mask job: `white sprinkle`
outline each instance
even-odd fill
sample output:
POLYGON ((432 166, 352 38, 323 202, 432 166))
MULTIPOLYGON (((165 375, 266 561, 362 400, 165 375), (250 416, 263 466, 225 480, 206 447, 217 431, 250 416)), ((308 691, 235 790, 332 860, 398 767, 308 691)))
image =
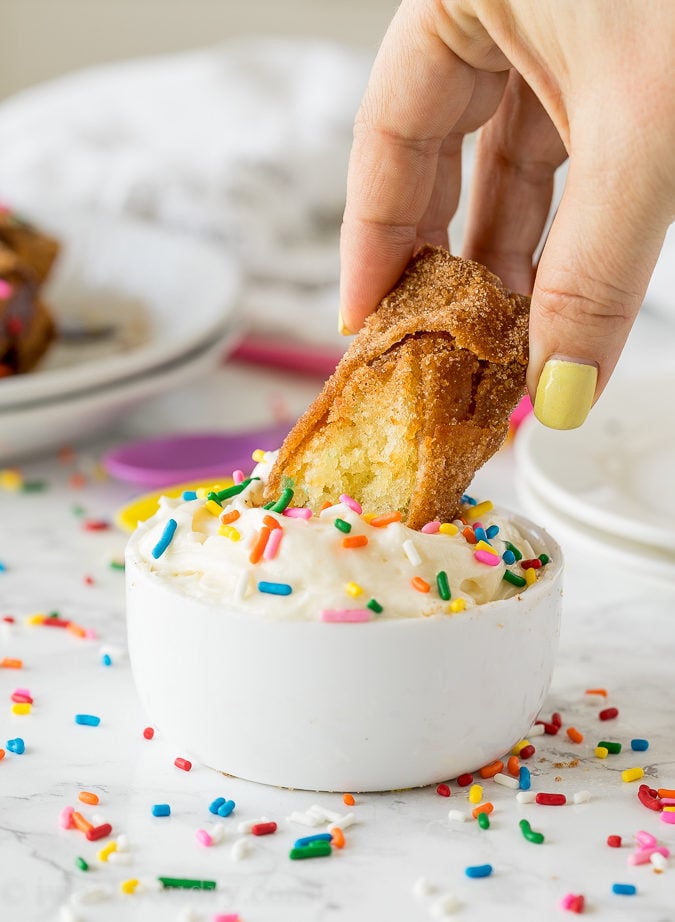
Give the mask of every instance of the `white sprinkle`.
POLYGON ((410 563, 414 566, 418 566, 422 563, 422 559, 412 540, 413 539, 407 539, 402 545, 404 551, 410 563))
POLYGON ((516 795, 516 799, 518 803, 523 804, 528 804, 536 802, 536 792, 532 791, 519 791, 516 795))
POLYGON ((448 820, 455 822, 465 822, 468 820, 468 816, 460 810, 455 809, 451 809, 448 813, 448 820))
POLYGON ((116 839, 117 849, 118 852, 127 852, 129 848, 128 835, 123 833, 118 835, 116 839))
POLYGON ((260 817, 260 818, 251 820, 243 821, 238 824, 237 830, 239 834, 244 834, 251 833, 252 827, 257 824, 262 823, 269 822, 268 817, 260 817))
POLYGON ((317 816, 319 818, 324 822, 338 823, 342 819, 342 815, 339 813, 331 810, 320 805, 315 804, 310 807, 307 812, 308 814, 317 816))
POLYGON ((240 838, 234 842, 231 848, 231 858, 236 861, 242 860, 253 848, 251 839, 245 838, 240 838))
POLYGON ((136 893, 149 892, 161 892, 164 888, 162 883, 156 876, 151 878, 141 878, 136 889, 136 893))
POLYGON ((412 891, 414 896, 419 899, 423 899, 435 892, 435 887, 426 877, 419 877, 413 885, 412 891))
POLYGON ((573 804, 579 804, 584 803, 590 801, 591 797, 590 791, 586 790, 581 791, 577 792, 573 795, 573 804))
POLYGON ((543 724, 534 724, 526 735, 526 738, 539 736, 544 735, 545 731, 543 724))
POLYGON ((325 821, 315 815, 311 815, 308 813, 303 813, 295 811, 286 818, 290 822, 295 822, 304 825, 314 827, 322 825, 325 821))
POLYGON ((225 828, 224 824, 220 823, 215 823, 210 826, 208 830, 209 834, 210 834, 214 844, 218 844, 222 842, 225 837, 225 828))
POLYGON ((178 922, 201 922, 202 916, 194 910, 189 907, 184 907, 179 913, 177 918, 178 922))
POLYGON ((131 862, 131 857, 128 852, 120 852, 116 850, 112 852, 108 855, 108 862, 115 865, 129 865, 131 862))
POLYGON ((111 891, 109 887, 102 885, 94 885, 85 889, 76 892, 71 895, 71 902, 77 905, 100 902, 111 897, 111 891))
POLYGON ((238 577, 234 592, 234 598, 239 601, 244 600, 249 593, 250 585, 250 574, 248 570, 243 570, 238 577))
POLYGON ((650 858, 649 859, 655 870, 659 871, 663 871, 668 863, 668 860, 661 852, 655 851, 651 853, 650 858))
POLYGON ((493 780, 500 785, 513 789, 519 789, 520 785, 519 779, 501 772, 498 772, 493 776, 493 780))
POLYGON ((443 894, 433 902, 429 909, 430 915, 433 919, 441 919, 455 912, 460 907, 460 902, 454 893, 447 892, 443 894))
POLYGON ((348 813, 340 816, 338 813, 336 820, 332 821, 339 827, 344 830, 354 824, 357 820, 356 814, 352 813, 348 813))

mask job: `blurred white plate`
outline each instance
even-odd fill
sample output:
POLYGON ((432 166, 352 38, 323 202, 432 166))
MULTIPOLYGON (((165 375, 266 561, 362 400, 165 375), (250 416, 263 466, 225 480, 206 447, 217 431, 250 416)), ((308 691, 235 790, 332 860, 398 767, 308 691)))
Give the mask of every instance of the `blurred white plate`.
POLYGON ((72 395, 32 404, 0 410, 0 465, 6 465, 41 452, 86 440, 107 429, 134 407, 148 399, 215 369, 239 338, 239 332, 230 325, 207 343, 197 347, 187 354, 164 364, 147 373, 129 377, 94 390, 84 389, 72 395))
POLYGON ((519 479, 549 507, 560 512, 567 521, 576 521, 580 527, 613 536, 625 543, 646 545, 675 557, 675 416, 673 401, 675 373, 612 380, 582 428, 562 433, 545 428, 533 418, 520 426, 515 445, 519 479))
POLYGON ((232 257, 223 246, 133 220, 115 220, 103 215, 47 211, 28 215, 40 227, 54 234, 64 246, 44 294, 64 335, 53 344, 40 366, 34 372, 0 380, 0 410, 22 406, 81 392, 85 388, 98 387, 158 368, 216 340, 234 312, 240 277, 232 257))

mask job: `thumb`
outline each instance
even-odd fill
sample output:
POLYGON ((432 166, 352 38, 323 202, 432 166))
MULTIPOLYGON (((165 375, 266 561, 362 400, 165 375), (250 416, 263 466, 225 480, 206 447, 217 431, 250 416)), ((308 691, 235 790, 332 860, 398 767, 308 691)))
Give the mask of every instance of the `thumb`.
POLYGON ((535 415, 544 425, 557 429, 571 429, 581 426, 612 373, 640 307, 667 230, 668 218, 657 213, 663 210, 645 176, 642 183, 634 165, 629 171, 616 165, 607 168, 600 174, 571 163, 564 194, 539 261, 532 297, 530 325, 530 358, 527 383, 533 398, 535 415))

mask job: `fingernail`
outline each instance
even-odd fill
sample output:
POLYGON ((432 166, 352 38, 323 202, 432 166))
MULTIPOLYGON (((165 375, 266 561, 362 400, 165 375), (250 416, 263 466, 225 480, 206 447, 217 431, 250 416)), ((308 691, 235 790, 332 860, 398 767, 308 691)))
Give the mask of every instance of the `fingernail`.
POLYGON ((352 331, 348 329, 344 323, 342 312, 342 308, 339 308, 338 315, 338 331, 341 335, 346 336, 352 335, 352 331))
POLYGON ((596 389, 598 370, 595 364, 554 357, 546 362, 538 382, 534 405, 535 416, 547 427, 560 430, 574 429, 582 425, 591 409, 596 389))

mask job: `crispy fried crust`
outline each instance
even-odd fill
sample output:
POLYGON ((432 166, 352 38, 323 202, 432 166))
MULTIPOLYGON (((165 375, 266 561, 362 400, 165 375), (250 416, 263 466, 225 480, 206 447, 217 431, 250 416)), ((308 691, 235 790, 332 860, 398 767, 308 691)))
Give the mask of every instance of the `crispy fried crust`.
POLYGON ((479 264, 454 257, 442 248, 425 247, 412 259, 401 280, 369 318, 317 398, 289 434, 280 451, 267 486, 267 500, 275 498, 282 487, 292 480, 296 503, 306 503, 316 510, 345 491, 359 501, 367 512, 382 513, 398 509, 407 525, 415 529, 434 519, 453 520, 461 511, 461 498, 478 468, 500 447, 507 435, 509 415, 524 392, 527 360, 529 298, 509 292, 496 277, 479 264))

